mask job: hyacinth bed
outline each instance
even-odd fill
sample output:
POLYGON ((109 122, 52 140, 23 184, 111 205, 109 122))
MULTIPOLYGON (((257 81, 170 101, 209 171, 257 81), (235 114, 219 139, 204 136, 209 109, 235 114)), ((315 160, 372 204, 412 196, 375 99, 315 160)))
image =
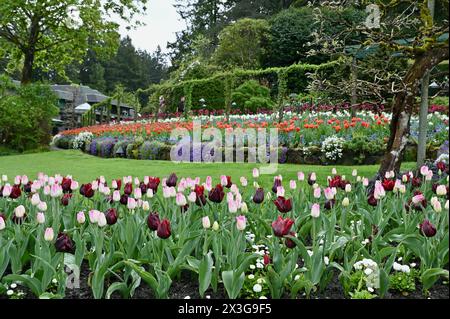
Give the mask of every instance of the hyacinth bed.
POLYGON ((388 173, 379 181, 371 181, 359 175, 356 168, 350 176, 340 176, 338 171, 332 170, 326 184, 318 184, 315 172, 298 172, 296 180, 286 180, 277 175, 270 190, 259 187, 259 171, 255 169, 251 179, 233 176, 178 178, 175 173, 165 177, 128 176, 106 181, 101 175, 90 183, 80 185, 74 176, 2 176, 0 191, 0 298, 294 298, 344 298, 361 299, 384 298, 448 298, 449 207, 448 164, 439 161, 416 172, 388 173))
MULTIPOLYGON (((213 127, 221 130, 224 137, 227 130, 239 128, 246 129, 264 129, 277 128, 279 132, 278 158, 280 163, 332 165, 377 164, 384 153, 389 134, 390 113, 374 113, 370 111, 361 111, 353 118, 347 110, 334 111, 307 111, 302 113, 286 112, 282 122, 278 124, 277 115, 272 113, 248 114, 239 114, 231 115, 228 121, 223 115, 196 115, 188 121, 176 117, 164 119, 156 123, 149 120, 143 120, 136 122, 126 122, 118 124, 100 125, 62 132, 54 138, 53 142, 57 147, 65 149, 80 149, 89 154, 106 158, 119 157, 148 160, 169 160, 171 148, 180 140, 170 138, 171 132, 176 128, 186 128, 192 134, 194 120, 201 120, 203 130, 213 127)), ((445 113, 435 112, 428 115, 428 134, 430 143, 427 147, 428 158, 436 158, 439 149, 448 139, 448 117, 445 113)), ((405 154, 405 161, 413 161, 416 157, 417 136, 412 133, 405 154)), ((418 132, 418 117, 413 117, 411 123, 411 132, 418 132)), ((223 140, 222 153, 226 145, 223 140)), ((245 148, 245 159, 249 151, 245 148)), ((191 161, 195 157, 190 153, 191 161)), ((192 144, 192 139, 186 142, 192 144)))

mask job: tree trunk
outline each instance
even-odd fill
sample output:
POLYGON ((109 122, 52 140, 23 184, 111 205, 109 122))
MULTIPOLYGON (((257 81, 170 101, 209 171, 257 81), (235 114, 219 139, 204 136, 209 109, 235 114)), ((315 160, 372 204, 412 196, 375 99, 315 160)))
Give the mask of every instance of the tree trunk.
POLYGON ((382 176, 389 171, 399 172, 404 151, 408 141, 410 125, 410 120, 416 95, 422 78, 430 69, 449 57, 448 45, 443 47, 434 48, 422 54, 417 56, 413 64, 408 71, 403 81, 405 87, 403 91, 396 94, 393 104, 392 113, 392 118, 390 126, 390 136, 385 155, 382 161, 378 174, 382 176))
MULTIPOLYGON (((420 110, 419 117, 419 135, 418 139, 417 162, 417 168, 420 168, 425 163, 426 155, 427 136, 428 118, 429 100, 429 92, 430 72, 427 72, 422 81, 421 100, 420 110)), ((430 16, 434 18, 435 0, 428 0, 428 8, 430 11, 430 16)))
POLYGON ((356 112, 357 96, 357 60, 355 55, 352 60, 351 69, 351 86, 352 84, 351 93, 351 116, 354 117, 356 116, 356 112))
POLYGON ((21 84, 26 84, 31 83, 35 56, 36 49, 36 45, 38 38, 40 30, 39 26, 40 18, 37 16, 33 16, 31 20, 30 33, 28 39, 28 44, 22 51, 24 55, 24 62, 22 70, 21 79, 21 84))
POLYGON ((419 117, 419 135, 418 139, 417 160, 417 168, 420 168, 425 162, 426 156, 427 134, 428 122, 427 115, 428 117, 429 101, 428 102, 429 94, 429 88, 430 74, 431 73, 427 72, 422 81, 421 97, 421 101, 419 117))

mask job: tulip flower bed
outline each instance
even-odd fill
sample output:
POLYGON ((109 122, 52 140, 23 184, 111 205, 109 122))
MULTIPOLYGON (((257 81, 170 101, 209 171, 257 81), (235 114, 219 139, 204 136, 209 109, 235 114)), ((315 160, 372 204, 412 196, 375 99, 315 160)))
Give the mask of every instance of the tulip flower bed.
MULTIPOLYGON (((334 112, 308 112, 300 114, 286 112, 284 121, 278 122, 275 114, 237 115, 231 115, 228 122, 224 116, 202 115, 196 116, 192 120, 200 120, 202 124, 202 130, 213 127, 221 130, 224 137, 226 131, 237 128, 250 129, 264 129, 277 128, 279 132, 279 155, 280 163, 313 164, 337 164, 341 165, 366 164, 376 164, 383 154, 389 132, 390 115, 384 112, 380 115, 370 112, 359 112, 356 117, 351 117, 347 111, 334 112)), ((165 160, 169 159, 171 147, 179 140, 171 140, 170 133, 177 128, 183 128, 191 132, 192 138, 193 123, 177 118, 172 118, 156 123, 148 121, 131 122, 109 125, 102 125, 77 129, 64 132, 54 138, 54 145, 66 149, 70 148, 81 149, 92 155, 108 158, 115 157, 124 157, 136 159, 165 160)), ((448 138, 448 116, 440 113, 429 114, 429 134, 431 143, 428 149, 435 152, 448 138)), ((415 159, 415 151, 412 147, 406 160, 415 159)), ((418 123, 418 118, 412 118, 412 131, 416 131, 415 127, 418 123)), ((416 137, 412 136, 410 145, 414 146, 416 137)), ((435 157, 434 153, 429 157, 435 157)))
POLYGON ((357 169, 349 176, 340 176, 334 169, 325 185, 316 184, 316 174, 299 172, 296 180, 284 180, 281 175, 274 177, 272 189, 262 189, 258 183, 260 171, 253 169, 253 180, 236 177, 178 178, 175 173, 165 178, 128 176, 110 181, 100 177, 88 184, 81 185, 71 176, 48 176, 40 173, 34 181, 26 176, 17 176, 11 180, 3 175, 0 188, 0 298, 182 298, 349 298, 358 299, 412 297, 448 298, 449 206, 448 167, 443 161, 415 172, 396 173, 388 172, 381 180, 371 181, 358 175, 357 169))

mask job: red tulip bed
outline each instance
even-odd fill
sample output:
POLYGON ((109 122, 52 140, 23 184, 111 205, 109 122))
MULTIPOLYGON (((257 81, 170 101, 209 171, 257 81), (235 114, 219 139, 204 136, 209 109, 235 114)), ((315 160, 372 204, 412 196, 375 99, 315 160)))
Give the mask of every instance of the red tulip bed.
POLYGON ((445 163, 438 163, 438 167, 423 167, 420 171, 397 174, 389 172, 378 182, 359 177, 356 170, 349 176, 340 176, 334 169, 326 185, 317 185, 315 173, 298 173, 298 179, 289 181, 277 176, 271 189, 263 189, 258 185, 259 171, 253 170, 253 181, 238 177, 178 178, 175 173, 168 177, 124 177, 110 182, 101 177, 88 184, 79 185, 74 177, 40 175, 35 179, 25 176, 3 177, 0 186, 0 298, 250 298, 347 298, 360 299, 383 298, 448 298, 449 210, 448 168, 445 163))

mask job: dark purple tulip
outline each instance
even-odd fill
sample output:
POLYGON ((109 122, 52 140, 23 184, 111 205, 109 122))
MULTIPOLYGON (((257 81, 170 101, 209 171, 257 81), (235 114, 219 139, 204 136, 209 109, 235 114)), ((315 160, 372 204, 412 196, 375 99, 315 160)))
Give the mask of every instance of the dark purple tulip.
POLYGON ((335 201, 336 203, 335 199, 330 199, 332 200, 327 200, 324 205, 324 208, 328 210, 331 210, 335 205, 335 201))
POLYGON ((177 184, 178 178, 176 174, 174 173, 173 173, 167 178, 166 182, 166 186, 171 187, 175 187, 177 184))
POLYGON ((278 187, 282 186, 282 184, 281 179, 277 178, 275 178, 274 183, 272 188, 272 192, 274 193, 278 193, 277 192, 278 187))
POLYGON ((123 205, 127 205, 128 201, 128 195, 124 194, 122 196, 121 194, 120 203, 123 205))
POLYGON ((163 239, 166 239, 170 237, 171 235, 171 231, 170 224, 169 220, 165 219, 164 220, 160 222, 158 227, 157 230, 157 236, 163 239))
POLYGON ((59 233, 55 242, 55 247, 57 252, 70 253, 74 254, 75 249, 75 245, 71 239, 67 234, 63 233, 59 233))
POLYGON ((206 198, 202 193, 201 195, 197 195, 196 198, 196 205, 201 207, 206 205, 206 198))
POLYGON ((219 184, 209 192, 209 197, 208 195, 209 200, 215 203, 221 203, 225 195, 223 188, 221 184, 219 184))
POLYGON ((160 223, 160 219, 158 213, 154 212, 156 213, 150 213, 147 219, 147 224, 150 230, 155 231, 157 230, 160 223))
MULTIPOLYGON (((189 208, 189 204, 185 204, 187 205, 180 207, 181 211, 181 213, 185 213, 187 212, 189 208)), ((206 199, 205 200, 206 202, 206 199)))
POLYGON ((433 237, 436 235, 437 231, 434 225, 428 220, 424 220, 420 225, 420 233, 425 236, 428 237, 433 237))
POLYGON ((262 188, 258 188, 255 193, 253 197, 253 202, 257 204, 261 204, 264 200, 265 195, 264 193, 264 189, 262 188))
POLYGON ((141 189, 141 193, 143 194, 146 194, 148 187, 144 182, 141 182, 139 186, 139 188, 141 189))
POLYGON ((27 193, 31 193, 31 189, 32 183, 30 180, 28 183, 23 186, 24 191, 27 193))
POLYGON ((368 204, 374 207, 376 207, 378 205, 378 201, 377 200, 374 196, 373 194, 370 194, 368 198, 368 204))
POLYGON ((109 208, 105 214, 105 215, 107 222, 108 225, 113 225, 117 222, 118 218, 118 214, 116 209, 114 208, 109 208))
MULTIPOLYGON (((289 238, 285 238, 285 243, 286 247, 290 248, 291 249, 292 249, 296 247, 296 243, 291 239, 289 238)), ((289 233, 290 236, 295 237, 296 235, 296 233, 292 231, 290 232, 289 233)))

